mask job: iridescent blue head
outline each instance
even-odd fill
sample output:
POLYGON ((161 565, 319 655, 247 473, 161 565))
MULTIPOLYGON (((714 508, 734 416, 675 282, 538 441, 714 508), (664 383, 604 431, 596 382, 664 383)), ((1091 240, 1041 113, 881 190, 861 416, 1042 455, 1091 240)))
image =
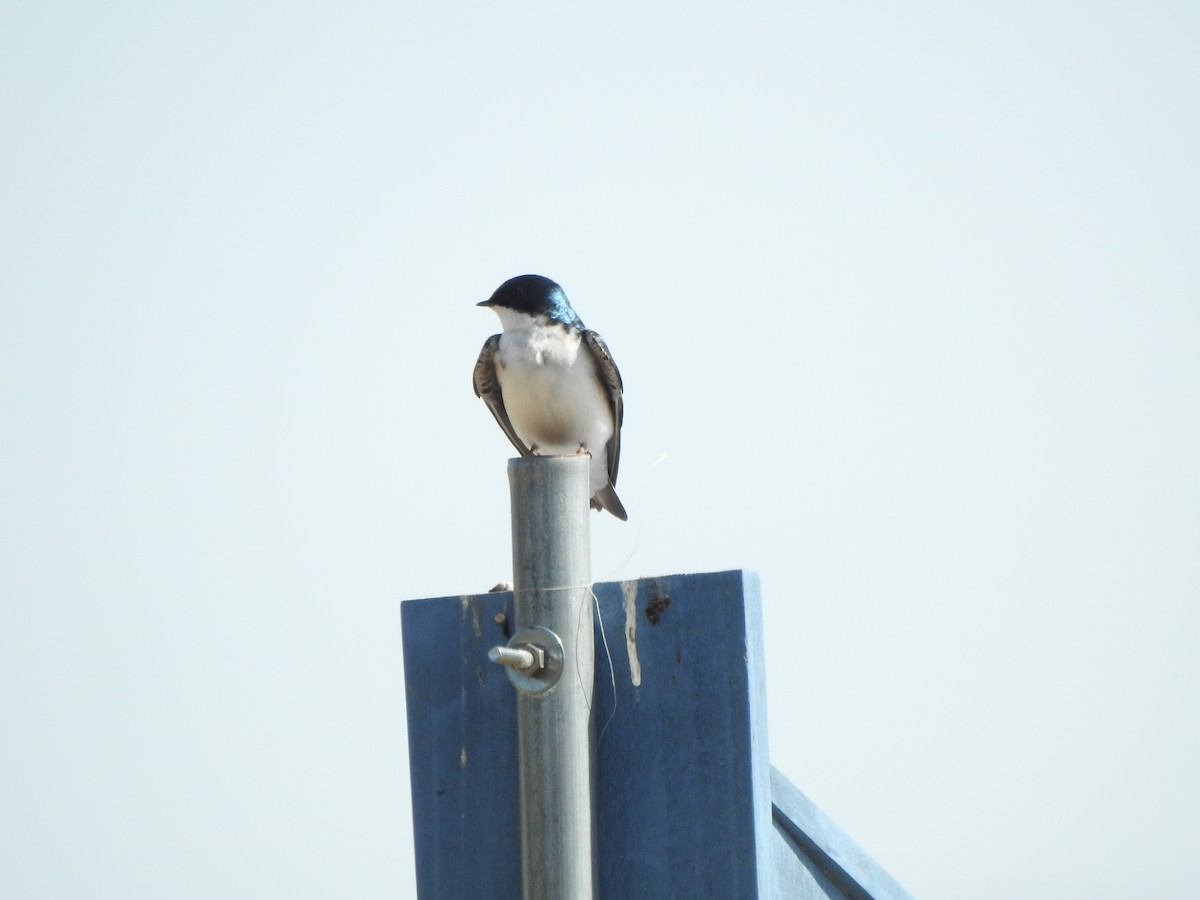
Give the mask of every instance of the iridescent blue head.
POLYGON ((482 307, 499 307, 535 317, 544 317, 550 321, 582 330, 585 326, 571 306, 565 293, 557 283, 544 276, 528 274, 512 278, 502 284, 489 299, 476 304, 482 307))

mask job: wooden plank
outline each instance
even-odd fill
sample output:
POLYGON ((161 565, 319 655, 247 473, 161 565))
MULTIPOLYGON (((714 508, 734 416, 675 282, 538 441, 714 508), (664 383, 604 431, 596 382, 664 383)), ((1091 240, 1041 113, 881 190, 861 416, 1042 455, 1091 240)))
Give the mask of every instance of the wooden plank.
POLYGON ((775 819, 776 838, 774 860, 778 896, 794 900, 850 900, 849 896, 835 885, 799 844, 793 838, 790 831, 782 825, 780 819, 775 819))
POLYGON ((850 837, 777 770, 772 769, 771 786, 774 822, 779 838, 775 860, 781 886, 790 886, 783 896, 846 898, 850 900, 912 900, 911 895, 850 837), (823 893, 810 892, 820 889, 823 893))
POLYGON ((401 604, 409 749, 418 891, 421 898, 488 898, 520 900, 521 888, 515 694, 502 668, 487 661, 487 649, 508 640, 496 615, 512 616, 511 592, 476 596, 407 601, 401 604))
POLYGON ((597 647, 596 695, 599 874, 603 898, 772 898, 771 830, 761 605, 756 575, 734 571, 598 585, 596 589, 614 668, 610 671, 604 647, 597 647))

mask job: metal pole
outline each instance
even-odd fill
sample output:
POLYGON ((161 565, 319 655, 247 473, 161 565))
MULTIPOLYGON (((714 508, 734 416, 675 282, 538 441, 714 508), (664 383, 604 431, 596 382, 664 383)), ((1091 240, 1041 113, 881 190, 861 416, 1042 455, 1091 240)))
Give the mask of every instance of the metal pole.
POLYGON ((509 666, 509 675, 518 688, 517 713, 521 806, 523 893, 525 900, 590 900, 593 896, 593 821, 591 717, 594 679, 594 633, 590 586, 589 510, 589 456, 520 458, 508 461, 511 496, 516 632, 504 652, 490 654, 493 660, 509 666))

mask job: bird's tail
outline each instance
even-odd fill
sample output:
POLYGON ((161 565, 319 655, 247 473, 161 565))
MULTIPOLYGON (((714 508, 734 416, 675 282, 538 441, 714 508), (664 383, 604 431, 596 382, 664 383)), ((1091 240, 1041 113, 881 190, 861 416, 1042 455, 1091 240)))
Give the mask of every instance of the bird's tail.
POLYGON ((622 521, 628 521, 627 513, 616 493, 614 487, 611 482, 597 492, 591 499, 590 504, 592 508, 598 510, 603 509, 608 511, 622 521))

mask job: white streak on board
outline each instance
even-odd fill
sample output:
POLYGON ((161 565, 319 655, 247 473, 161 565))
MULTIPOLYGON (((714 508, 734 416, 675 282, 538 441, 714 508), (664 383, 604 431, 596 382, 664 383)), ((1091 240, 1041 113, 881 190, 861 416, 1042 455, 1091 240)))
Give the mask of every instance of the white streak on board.
POLYGON ((625 633, 630 669, 631 681, 634 686, 640 686, 641 680, 640 664, 637 656, 636 637, 637 613, 636 606, 636 598, 638 586, 638 580, 622 581, 621 586, 624 601, 625 619, 625 633))

